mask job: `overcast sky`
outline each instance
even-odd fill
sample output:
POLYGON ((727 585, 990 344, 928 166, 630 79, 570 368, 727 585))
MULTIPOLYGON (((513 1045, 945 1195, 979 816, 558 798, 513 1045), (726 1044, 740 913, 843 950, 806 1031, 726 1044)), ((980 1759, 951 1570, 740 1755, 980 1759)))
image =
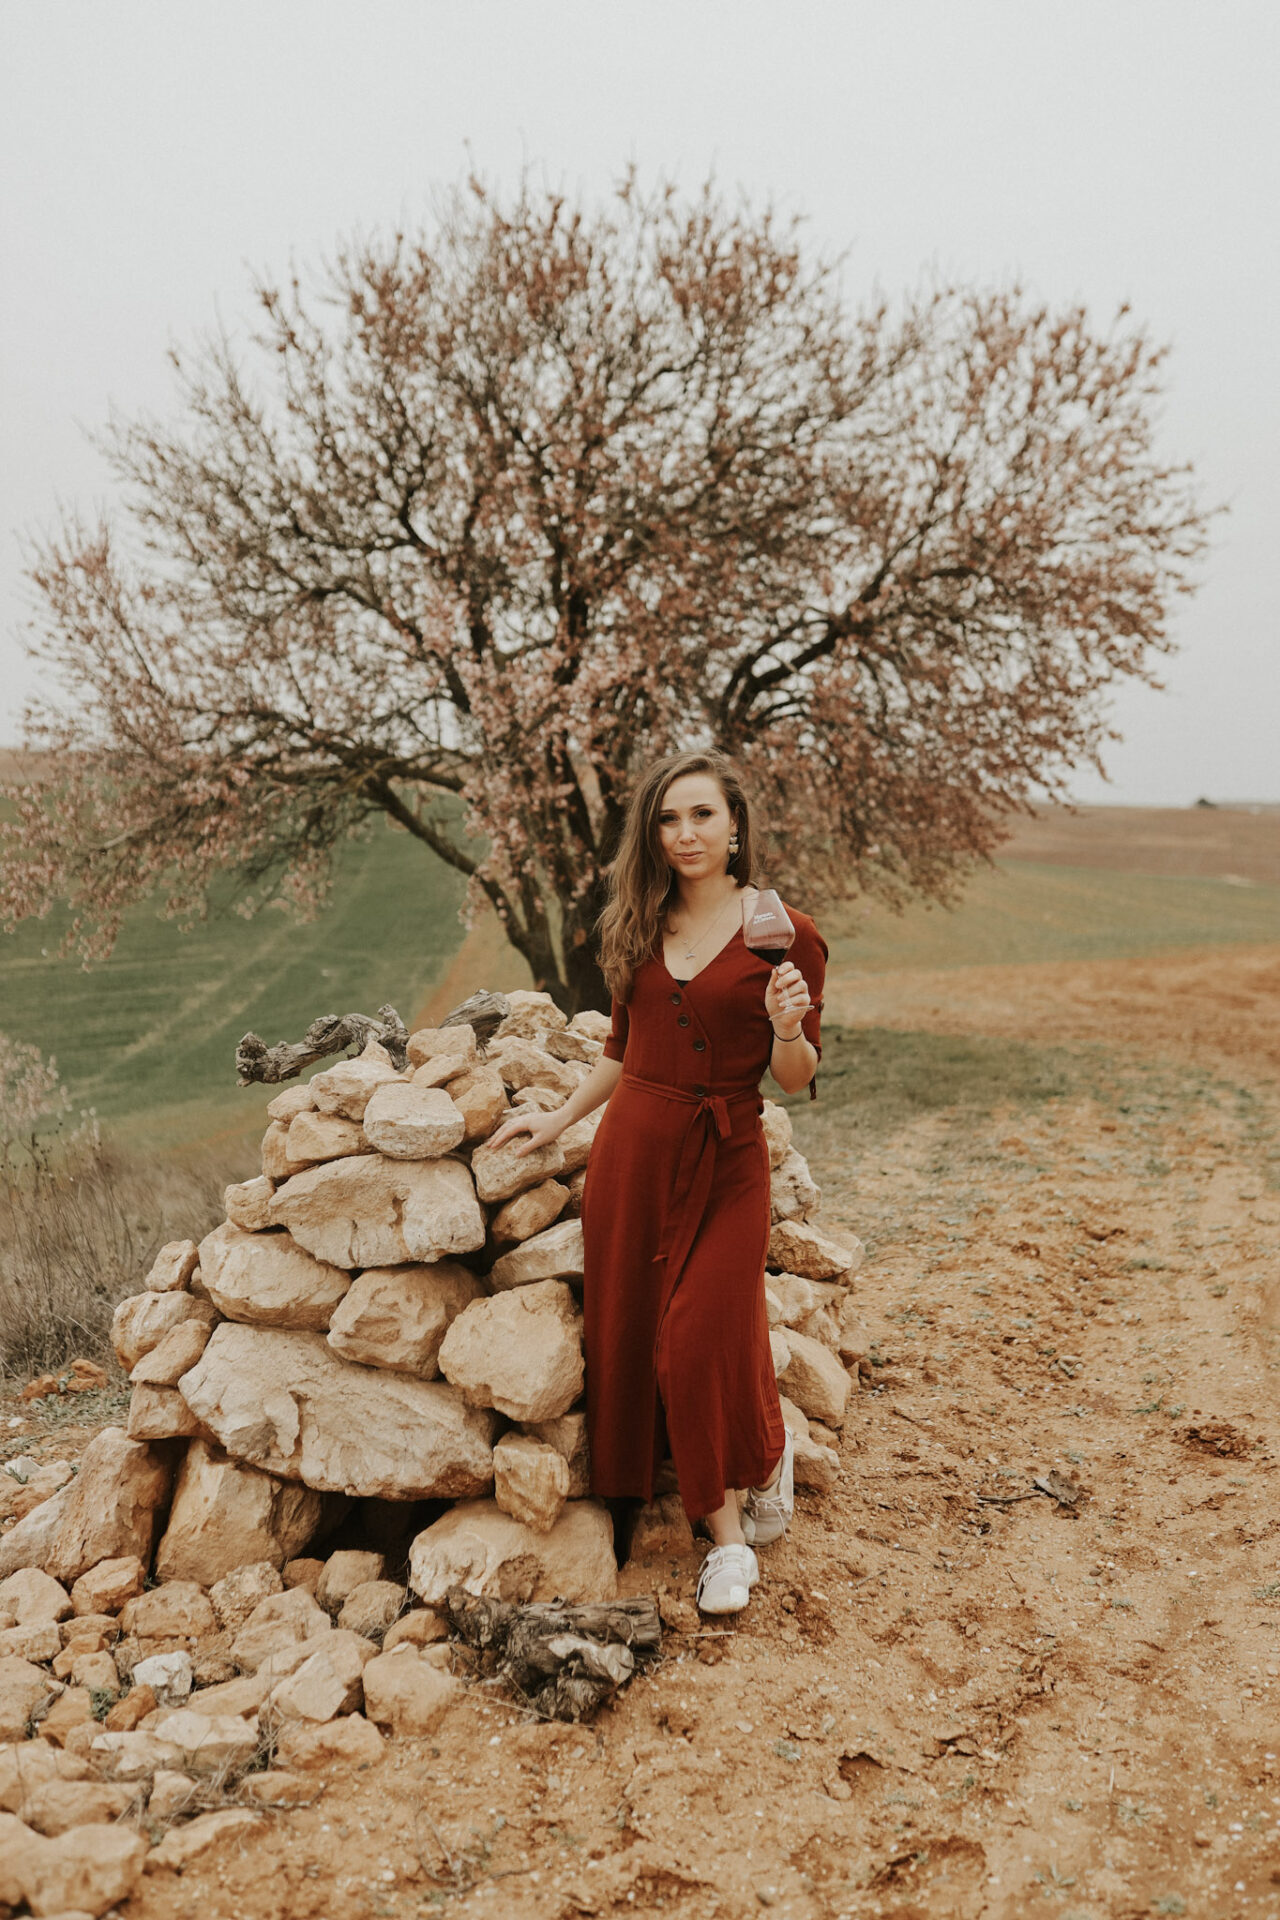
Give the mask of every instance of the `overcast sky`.
POLYGON ((84 437, 109 411, 171 410, 168 345, 251 313, 250 275, 313 259, 341 233, 414 218, 471 163, 500 185, 514 183, 524 163, 583 197, 603 195, 629 161, 693 187, 707 174, 808 216, 817 247, 847 253, 846 284, 855 302, 877 283, 891 293, 933 272, 989 283, 1015 279, 1053 302, 1083 299, 1101 326, 1124 299, 1172 350, 1163 450, 1196 463, 1208 499, 1226 503, 1201 593, 1176 615, 1181 649, 1162 695, 1131 688, 1117 698, 1111 787, 1081 776, 1078 797, 1181 805, 1199 796, 1280 798, 1280 663, 1275 612, 1280 535, 1280 115, 1280 8, 1268 0, 714 0, 465 0, 108 0, 0 0, 0 743, 16 740, 31 671, 22 654, 21 535, 51 522, 60 501, 91 511, 111 503, 110 477, 84 437))

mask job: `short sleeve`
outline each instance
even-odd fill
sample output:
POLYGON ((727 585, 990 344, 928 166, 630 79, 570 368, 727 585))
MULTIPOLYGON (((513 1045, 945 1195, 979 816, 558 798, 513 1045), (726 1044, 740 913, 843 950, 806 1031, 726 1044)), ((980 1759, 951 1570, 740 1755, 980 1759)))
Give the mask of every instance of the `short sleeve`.
MULTIPOLYGON (((820 1027, 828 947, 812 921, 806 916, 796 916, 796 938, 788 957, 804 977, 811 1001, 811 1005, 802 1022, 802 1031, 820 1060, 822 1054, 820 1027)), ((809 1082, 810 1100, 817 1098, 816 1077, 809 1082)))
POLYGON ((629 1029, 629 1014, 626 1005, 614 999, 612 1003, 612 1024, 610 1033, 604 1043, 603 1057, 619 1062, 624 1059, 629 1029))

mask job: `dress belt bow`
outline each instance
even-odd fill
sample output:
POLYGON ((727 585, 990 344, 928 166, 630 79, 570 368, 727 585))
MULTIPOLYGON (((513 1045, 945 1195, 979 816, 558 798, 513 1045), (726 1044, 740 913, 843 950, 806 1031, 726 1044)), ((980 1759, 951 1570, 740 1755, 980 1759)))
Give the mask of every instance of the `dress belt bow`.
POLYGON ((691 1108, 678 1156, 676 1180, 655 1262, 665 1262, 670 1295, 681 1274, 704 1215, 713 1183, 717 1142, 729 1138, 733 1127, 729 1107, 750 1100, 760 1113, 764 1103, 757 1086, 744 1087, 725 1094, 696 1094, 690 1091, 624 1074, 623 1082, 630 1087, 691 1108))

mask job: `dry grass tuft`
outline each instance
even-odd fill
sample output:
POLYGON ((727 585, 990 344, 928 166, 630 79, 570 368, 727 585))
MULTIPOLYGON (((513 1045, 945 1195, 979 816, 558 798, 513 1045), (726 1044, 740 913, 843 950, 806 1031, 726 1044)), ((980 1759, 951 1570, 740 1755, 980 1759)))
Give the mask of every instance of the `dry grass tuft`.
POLYGON ((219 1157, 211 1153, 184 1162, 137 1157, 103 1143, 92 1115, 71 1116, 51 1061, 44 1064, 34 1050, 18 1047, 0 1035, 0 1378, 58 1370, 77 1355, 110 1362, 109 1328, 114 1305, 139 1287, 159 1247, 171 1238, 199 1237, 222 1218, 222 1189, 230 1175, 219 1157))

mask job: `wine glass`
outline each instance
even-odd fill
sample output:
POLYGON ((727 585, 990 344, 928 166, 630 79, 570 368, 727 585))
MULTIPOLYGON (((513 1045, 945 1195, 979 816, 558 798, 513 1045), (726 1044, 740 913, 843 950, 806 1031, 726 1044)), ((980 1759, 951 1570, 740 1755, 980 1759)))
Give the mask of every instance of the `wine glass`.
POLYGON ((744 927, 744 944, 776 968, 785 957, 795 938, 795 929, 776 891, 766 888, 759 891, 753 912, 744 927))

